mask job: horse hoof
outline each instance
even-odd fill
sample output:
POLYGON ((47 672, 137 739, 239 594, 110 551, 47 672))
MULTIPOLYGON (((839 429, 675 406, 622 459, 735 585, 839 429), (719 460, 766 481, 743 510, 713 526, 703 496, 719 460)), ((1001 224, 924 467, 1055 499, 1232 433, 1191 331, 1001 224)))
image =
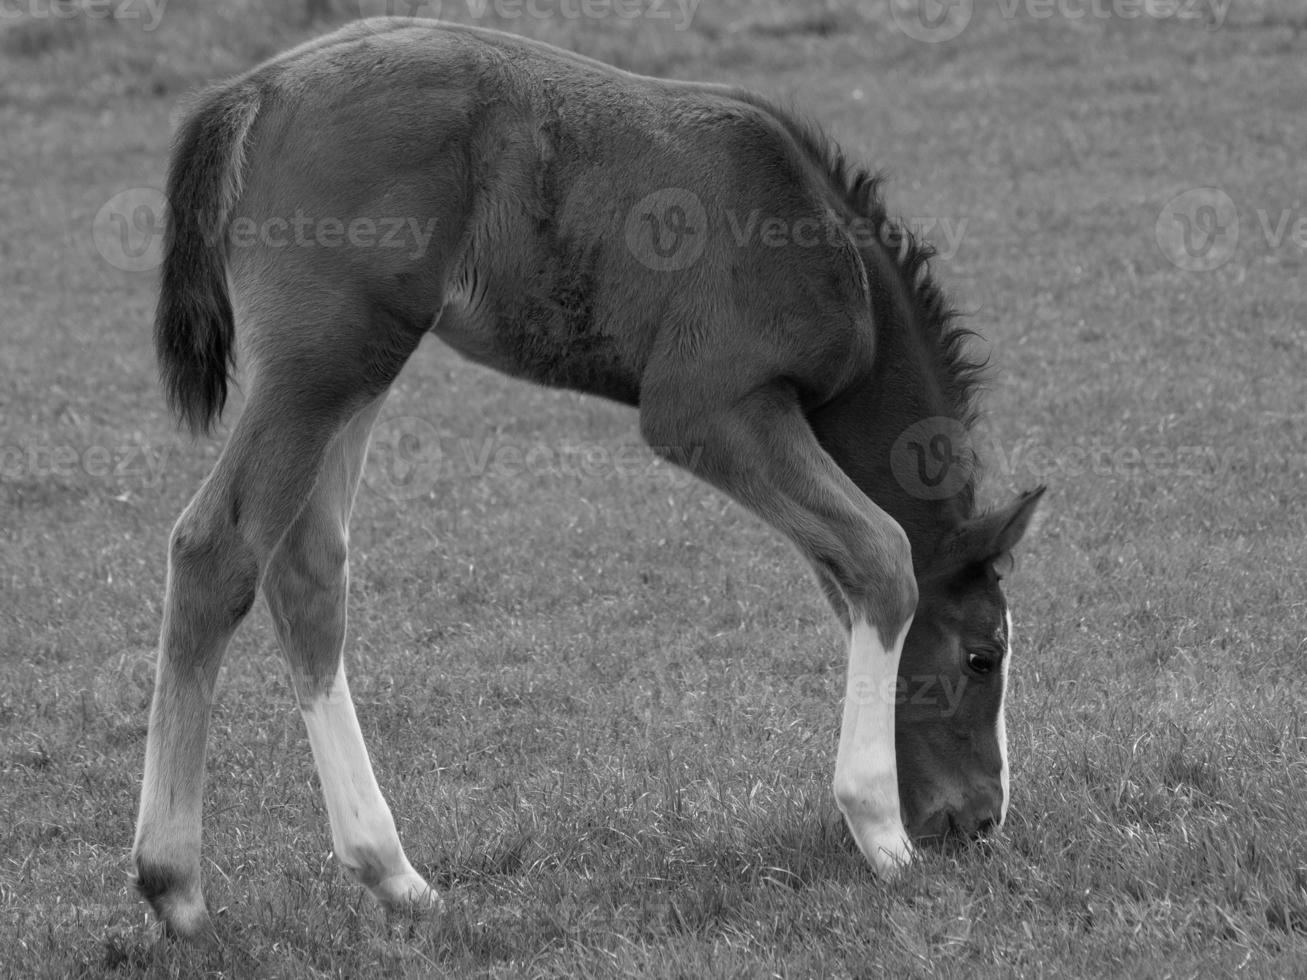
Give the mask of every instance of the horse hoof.
POLYGON ((213 938, 214 932, 198 882, 198 876, 170 871, 151 862, 138 862, 136 884, 138 892, 150 905, 168 937, 191 943, 204 944, 213 938))
POLYGON ((872 847, 870 856, 871 862, 879 877, 888 881, 896 879, 912 861, 915 852, 905 835, 901 834, 889 836, 872 847))
POLYGON ((901 823, 894 821, 887 821, 871 826, 855 826, 851 820, 850 829, 859 849, 880 878, 887 881, 896 879, 912 861, 915 851, 901 823))
POLYGON ((437 891, 415 872, 410 871, 384 879, 371 890, 388 912, 420 916, 442 913, 444 908, 443 900, 437 891))
POLYGON ((209 946, 216 940, 216 934, 204 903, 201 898, 198 902, 190 901, 163 901, 152 903, 156 914, 162 923, 165 935, 171 939, 198 946, 209 946))

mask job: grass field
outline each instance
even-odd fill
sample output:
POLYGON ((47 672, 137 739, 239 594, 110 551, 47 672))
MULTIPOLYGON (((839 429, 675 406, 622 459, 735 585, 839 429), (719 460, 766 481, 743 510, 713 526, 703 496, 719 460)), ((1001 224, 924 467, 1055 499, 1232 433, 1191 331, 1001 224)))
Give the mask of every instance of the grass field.
POLYGON ((686 26, 658 18, 564 17, 563 7, 445 2, 444 15, 529 33, 643 72, 743 82, 809 108, 850 151, 890 172, 889 202, 946 244, 936 272, 988 343, 996 374, 986 400, 990 499, 1047 480, 1047 517, 1010 582, 1018 637, 1008 704, 1014 802, 1004 834, 985 847, 927 854, 893 885, 877 881, 852 846, 829 794, 843 676, 843 641, 806 569, 786 544, 722 497, 666 468, 640 447, 632 413, 592 399, 526 387, 467 364, 432 340, 412 360, 390 400, 354 519, 349 672, 373 758, 414 864, 447 893, 447 916, 389 924, 336 865, 305 737, 262 604, 237 636, 227 660, 211 734, 204 870, 222 946, 199 951, 162 942, 131 887, 129 859, 169 528, 221 446, 178 436, 157 392, 149 334, 155 278, 106 260, 96 215, 121 192, 161 185, 174 106, 190 87, 244 68, 309 34, 295 6, 172 0, 153 24, 145 4, 122 0, 112 20, 31 0, 0 19, 0 975, 13 977, 270 976, 1289 977, 1307 975, 1307 495, 1307 131, 1306 17, 1294 0, 1136 4, 979 0, 957 37, 914 40, 885 2, 704 0, 686 26), (384 451, 405 431, 436 440, 440 466, 414 470, 384 451))

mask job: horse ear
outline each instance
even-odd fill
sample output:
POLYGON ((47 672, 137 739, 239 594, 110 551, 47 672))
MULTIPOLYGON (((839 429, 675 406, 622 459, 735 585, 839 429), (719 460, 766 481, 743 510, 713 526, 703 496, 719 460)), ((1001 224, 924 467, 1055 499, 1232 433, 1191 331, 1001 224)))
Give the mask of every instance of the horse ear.
POLYGON ((942 551, 948 568, 955 570, 965 567, 990 566, 1001 578, 1011 570, 1013 550, 1031 526, 1038 504, 1047 489, 1044 485, 1022 494, 1009 505, 966 522, 955 532, 942 551))

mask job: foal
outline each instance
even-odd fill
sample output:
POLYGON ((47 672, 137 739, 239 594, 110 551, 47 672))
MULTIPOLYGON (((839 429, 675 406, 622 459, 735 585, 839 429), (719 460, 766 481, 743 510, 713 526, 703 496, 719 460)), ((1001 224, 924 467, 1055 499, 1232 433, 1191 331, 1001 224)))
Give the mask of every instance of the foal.
POLYGON ((773 525, 807 558, 849 636, 848 677, 834 781, 835 798, 863 855, 886 876, 911 858, 910 836, 972 835, 1003 822, 1009 794, 1002 701, 1011 631, 998 573, 1030 521, 1040 490, 987 515, 976 513, 975 475, 960 444, 973 420, 977 371, 925 266, 930 250, 891 228, 874 178, 853 168, 818 131, 748 91, 639 77, 542 44, 490 31, 398 19, 362 22, 300 47, 201 97, 175 139, 167 190, 171 208, 155 333, 166 396, 194 432, 207 432, 221 411, 237 346, 248 368, 248 401, 215 468, 181 515, 171 536, 166 599, 134 852, 139 888, 171 931, 187 937, 208 929, 199 865, 203 768, 210 702, 225 646, 262 587, 287 661, 322 782, 337 858, 389 908, 425 907, 440 899, 408 861, 370 765, 343 670, 348 522, 373 421, 405 361, 429 331, 471 359, 537 383, 574 388, 635 406, 645 440, 773 525))

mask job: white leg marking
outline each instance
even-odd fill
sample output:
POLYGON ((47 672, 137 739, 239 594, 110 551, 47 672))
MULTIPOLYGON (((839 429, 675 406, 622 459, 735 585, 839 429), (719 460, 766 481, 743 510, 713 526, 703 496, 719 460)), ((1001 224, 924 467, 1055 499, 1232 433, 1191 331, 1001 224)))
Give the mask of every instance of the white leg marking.
POLYGON ((851 631, 849 661, 842 726, 834 780, 835 798, 861 851, 882 876, 891 876, 912 857, 912 849, 902 823, 897 778, 894 723, 897 669, 910 619, 892 646, 886 649, 877 630, 864 621, 855 621, 851 631))
POLYGON ((998 824, 1002 825, 1006 819, 1010 797, 1010 777, 1007 744, 1005 712, 1005 700, 1009 666, 1013 648, 1013 630, 1010 609, 1004 613, 1006 617, 1006 650, 1002 662, 1000 682, 1000 701, 997 716, 997 728, 996 735, 999 748, 1001 763, 1000 775, 1002 798, 998 824))
POLYGON ((402 849, 390 809, 384 799, 375 778, 346 681, 342 660, 330 688, 324 694, 300 707, 319 773, 328 812, 336 856, 355 878, 368 887, 379 900, 390 909, 439 906, 440 898, 411 866, 402 849))

